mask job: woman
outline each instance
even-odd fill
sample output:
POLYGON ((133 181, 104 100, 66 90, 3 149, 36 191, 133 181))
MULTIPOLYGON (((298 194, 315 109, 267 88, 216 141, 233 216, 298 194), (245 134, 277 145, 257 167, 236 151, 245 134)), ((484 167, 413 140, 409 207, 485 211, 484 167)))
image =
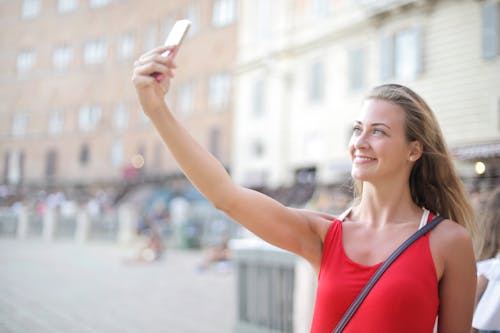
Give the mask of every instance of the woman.
POLYGON ((439 333, 470 332, 476 279, 471 238, 466 230, 472 222, 473 214, 443 141, 441 132, 431 111, 422 99, 405 87, 390 85, 377 88, 368 96, 354 125, 349 148, 353 164, 352 175, 357 185, 357 204, 338 219, 319 213, 286 207, 261 193, 236 185, 220 163, 194 140, 176 119, 164 101, 164 95, 168 90, 175 66, 171 57, 161 57, 161 53, 172 48, 160 47, 142 55, 135 65, 133 80, 141 105, 187 177, 213 205, 266 241, 306 258, 319 275, 318 292, 311 332, 331 332, 349 305, 366 282, 369 274, 405 240, 418 229, 421 221, 425 224, 437 211, 446 217, 430 234, 413 245, 397 262, 403 262, 404 266, 393 265, 384 275, 343 332, 432 332, 437 315, 439 333), (414 266, 422 270, 405 272, 414 266), (403 260, 406 253, 410 253, 409 259, 403 260), (419 207, 430 209, 431 214, 419 207), (162 75, 152 77, 156 71, 162 75))
POLYGON ((500 332, 500 186, 491 195, 480 219, 481 238, 478 242, 478 259, 480 260, 477 265, 478 269, 478 277, 476 295, 476 307, 473 319, 473 325, 475 332, 484 333, 493 333, 500 332))

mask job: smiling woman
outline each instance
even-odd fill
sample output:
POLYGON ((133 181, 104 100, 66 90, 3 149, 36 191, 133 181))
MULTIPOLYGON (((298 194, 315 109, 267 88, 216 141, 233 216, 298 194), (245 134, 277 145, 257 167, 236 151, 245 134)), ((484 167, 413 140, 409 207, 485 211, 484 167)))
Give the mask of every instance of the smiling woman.
POLYGON ((438 333, 470 333, 475 285, 475 266, 471 238, 466 228, 472 229, 472 210, 466 199, 461 183, 454 170, 438 124, 431 110, 420 97, 408 88, 398 85, 386 85, 375 88, 368 96, 354 125, 349 149, 353 160, 352 175, 356 183, 357 200, 354 206, 338 218, 321 213, 287 207, 263 194, 235 184, 220 162, 193 139, 165 103, 164 95, 168 92, 175 67, 172 57, 162 57, 167 47, 159 47, 146 53, 135 62, 133 81, 144 112, 149 117, 184 173, 198 189, 213 205, 268 242, 306 258, 318 274, 318 288, 311 332, 328 333, 334 329, 353 300, 377 269, 395 249, 437 214, 447 219, 416 241, 392 264, 365 299, 342 332, 431 333, 438 317, 438 333), (156 72, 163 74, 160 81, 150 75, 156 72))

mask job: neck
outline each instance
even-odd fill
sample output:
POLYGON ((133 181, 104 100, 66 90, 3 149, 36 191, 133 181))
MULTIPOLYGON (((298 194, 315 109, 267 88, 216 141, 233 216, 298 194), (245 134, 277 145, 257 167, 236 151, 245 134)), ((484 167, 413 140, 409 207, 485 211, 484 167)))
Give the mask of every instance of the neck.
POLYGON ((422 213, 422 209, 415 205, 411 197, 409 185, 407 183, 389 186, 387 184, 383 186, 376 186, 365 181, 363 188, 361 199, 359 204, 355 210, 356 220, 365 223, 374 227, 382 227, 388 224, 392 224, 403 223, 413 221, 419 221, 422 213))

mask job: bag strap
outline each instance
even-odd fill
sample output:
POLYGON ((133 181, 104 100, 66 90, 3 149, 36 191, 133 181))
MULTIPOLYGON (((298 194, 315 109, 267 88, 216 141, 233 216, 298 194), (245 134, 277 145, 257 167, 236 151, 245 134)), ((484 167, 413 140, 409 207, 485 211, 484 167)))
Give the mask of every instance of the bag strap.
POLYGON ((431 230, 445 218, 441 216, 436 216, 428 223, 423 227, 417 231, 394 251, 384 263, 380 266, 349 307, 342 318, 337 325, 333 332, 334 333, 341 333, 350 320, 366 297, 376 283, 382 275, 401 253, 407 249, 411 244, 431 230))

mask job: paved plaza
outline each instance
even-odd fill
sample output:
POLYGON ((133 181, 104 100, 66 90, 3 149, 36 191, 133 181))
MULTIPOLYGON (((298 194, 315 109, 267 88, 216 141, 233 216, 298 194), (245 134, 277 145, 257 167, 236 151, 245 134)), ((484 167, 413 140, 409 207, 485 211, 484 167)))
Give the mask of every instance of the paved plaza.
POLYGON ((0 333, 125 333, 129 332, 152 333, 160 332, 177 333, 232 332, 236 321, 235 274, 232 270, 210 270, 200 273, 195 269, 203 257, 200 251, 168 250, 161 261, 149 264, 127 263, 126 258, 131 256, 130 249, 107 243, 92 243, 80 245, 69 241, 56 241, 49 243, 37 240, 22 240, 0 239, 0 333))

